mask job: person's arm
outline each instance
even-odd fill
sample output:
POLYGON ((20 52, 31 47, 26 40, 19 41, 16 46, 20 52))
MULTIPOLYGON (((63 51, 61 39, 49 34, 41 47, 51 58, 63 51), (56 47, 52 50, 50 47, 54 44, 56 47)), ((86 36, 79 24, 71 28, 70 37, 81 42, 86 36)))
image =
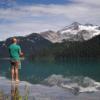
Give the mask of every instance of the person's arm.
POLYGON ((21 49, 19 45, 19 54, 22 58, 23 55, 23 51, 22 53, 21 49))
POLYGON ((19 51, 18 49, 19 54, 20 56, 22 52, 20 46, 19 47, 19 51))
POLYGON ((19 55, 22 55, 22 51, 20 49, 19 51, 19 55))

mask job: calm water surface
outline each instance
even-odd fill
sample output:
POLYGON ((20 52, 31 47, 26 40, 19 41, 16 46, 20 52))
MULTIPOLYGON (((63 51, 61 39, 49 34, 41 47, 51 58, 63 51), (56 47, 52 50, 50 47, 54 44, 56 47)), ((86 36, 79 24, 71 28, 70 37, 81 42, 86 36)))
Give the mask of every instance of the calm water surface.
MULTIPOLYGON (((85 76, 83 77, 87 76, 94 79, 95 80, 100 82, 100 60, 98 59, 99 60, 89 59, 88 59, 70 60, 72 59, 65 61, 66 62, 61 61, 57 62, 53 61, 49 62, 51 61, 34 61, 36 62, 27 60, 22 61, 22 67, 20 71, 20 76, 21 80, 30 81, 28 82, 36 83, 40 82, 46 78, 54 74, 58 75, 62 75, 66 77, 73 76, 85 76)), ((9 68, 10 64, 10 62, 6 60, 0 60, 0 75, 5 76, 9 78, 10 77, 9 73, 10 74, 9 68)))

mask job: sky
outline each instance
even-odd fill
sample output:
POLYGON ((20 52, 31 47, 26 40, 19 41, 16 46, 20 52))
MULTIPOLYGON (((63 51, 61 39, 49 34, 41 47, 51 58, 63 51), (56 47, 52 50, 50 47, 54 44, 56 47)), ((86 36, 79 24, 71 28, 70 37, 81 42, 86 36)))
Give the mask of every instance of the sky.
POLYGON ((41 32, 49 30, 53 30, 56 31, 74 22, 78 22, 82 24, 89 23, 96 25, 100 25, 100 0, 0 0, 0 40, 4 40, 9 37, 12 36, 19 36, 25 35, 36 32, 41 32))

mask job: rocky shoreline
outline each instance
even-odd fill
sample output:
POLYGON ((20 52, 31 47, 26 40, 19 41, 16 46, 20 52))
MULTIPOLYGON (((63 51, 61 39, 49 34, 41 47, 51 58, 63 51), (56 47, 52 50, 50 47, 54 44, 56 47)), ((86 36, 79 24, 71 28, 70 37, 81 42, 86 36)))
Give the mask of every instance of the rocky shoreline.
POLYGON ((18 84, 17 84, 14 82, 12 82, 4 77, 0 77, 0 100, 16 100, 17 97, 17 100, 100 100, 100 91, 81 93, 77 94, 73 93, 70 89, 64 88, 59 87, 55 85, 56 86, 48 86, 37 84, 31 84, 27 82, 23 81, 22 81, 18 84))

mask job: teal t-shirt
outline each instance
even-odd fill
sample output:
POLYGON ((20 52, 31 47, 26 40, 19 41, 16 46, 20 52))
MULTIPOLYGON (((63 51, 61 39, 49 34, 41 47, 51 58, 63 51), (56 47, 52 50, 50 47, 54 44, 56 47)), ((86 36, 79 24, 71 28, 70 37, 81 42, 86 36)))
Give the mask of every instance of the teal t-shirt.
POLYGON ((19 45, 14 43, 10 45, 9 48, 9 52, 11 60, 16 60, 14 61, 18 60, 16 61, 20 60, 20 53, 21 49, 19 45))

